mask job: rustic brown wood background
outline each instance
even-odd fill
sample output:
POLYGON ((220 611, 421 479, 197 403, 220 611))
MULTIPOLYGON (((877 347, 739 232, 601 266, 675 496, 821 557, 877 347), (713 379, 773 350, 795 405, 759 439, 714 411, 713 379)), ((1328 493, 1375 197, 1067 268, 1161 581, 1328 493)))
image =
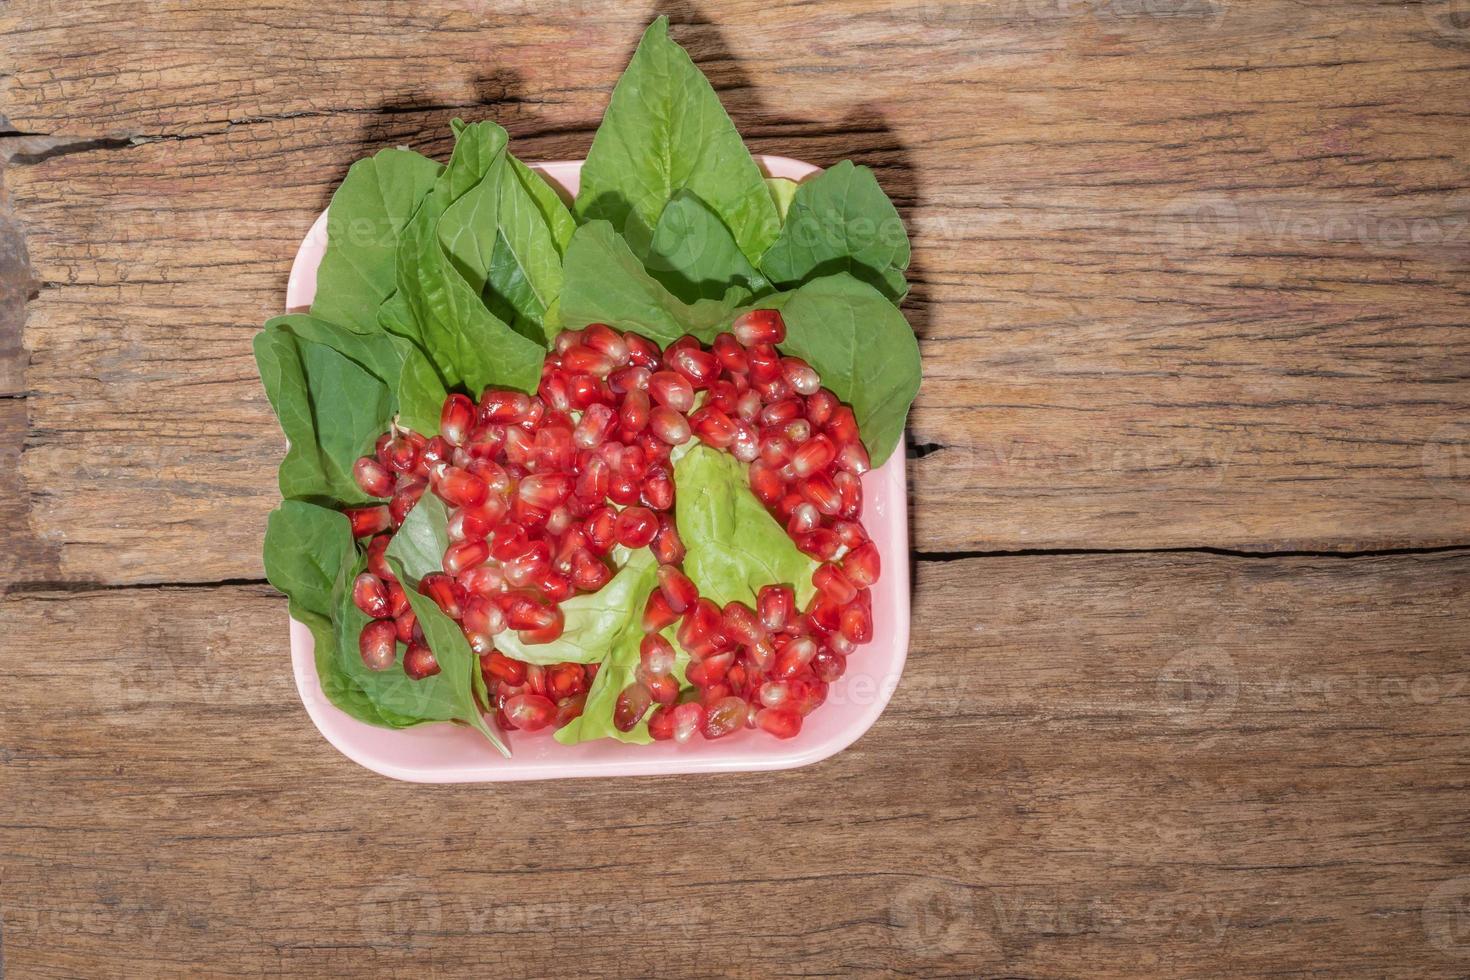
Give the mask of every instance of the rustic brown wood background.
POLYGON ((1339 0, 858 0, 660 4, 755 148, 829 164, 848 155, 877 169, 916 242, 910 317, 921 336, 927 376, 911 420, 916 629, 904 682, 878 726, 841 756, 795 773, 442 788, 397 785, 359 769, 325 745, 299 706, 287 668, 283 600, 263 583, 258 550, 281 443, 249 356, 252 331, 279 307, 294 247, 351 160, 387 144, 445 153, 450 117, 499 119, 529 160, 580 156, 652 5, 594 2, 111 0, 12 0, 0 6, 0 92, 8 213, 0 259, 0 588, 0 963, 6 976, 869 974, 1065 976, 1175 974, 1458 975, 1470 970, 1470 265, 1470 5, 1339 0))

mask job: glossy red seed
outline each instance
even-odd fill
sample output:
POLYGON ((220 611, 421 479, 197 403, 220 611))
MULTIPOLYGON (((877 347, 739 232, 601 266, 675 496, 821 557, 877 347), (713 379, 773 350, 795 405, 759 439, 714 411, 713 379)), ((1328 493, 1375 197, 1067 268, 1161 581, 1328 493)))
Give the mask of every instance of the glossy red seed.
POLYGON ((835 558, 840 547, 841 543, 836 534, 830 530, 822 528, 813 531, 793 536, 793 541, 799 550, 816 559, 826 561, 835 558))
POLYGON ((877 582, 881 572, 881 559, 877 545, 870 541, 853 548, 842 558, 842 569, 847 578, 859 588, 866 588, 877 582))
POLYGON ((673 371, 664 370, 655 372, 650 376, 648 390, 652 400, 660 406, 666 407, 680 413, 688 413, 694 406, 694 388, 687 378, 673 371))
POLYGON ((390 615, 390 605, 388 589, 384 582, 371 572, 362 572, 354 581, 352 592, 353 602, 363 613, 375 619, 380 619, 390 615))
POLYGON ((583 547, 574 555, 569 576, 572 583, 576 588, 584 592, 595 592, 602 588, 613 576, 613 572, 604 561, 583 547))
POLYGON ((826 435, 819 434, 812 437, 796 449, 792 456, 791 465, 798 476, 806 477, 828 466, 836 458, 836 447, 826 435))
POLYGON ((478 418, 480 422, 514 423, 521 421, 530 410, 531 399, 522 392, 491 389, 486 389, 482 394, 478 409, 478 418))
POLYGON ((734 601, 726 604, 722 612, 722 631, 729 639, 743 645, 755 644, 766 638, 766 630, 755 612, 742 602, 734 601))
POLYGON ((653 590, 648 597, 641 620, 641 626, 644 633, 649 634, 657 633, 678 621, 680 615, 671 609, 661 590, 653 590))
POLYGON ((694 387, 706 387, 719 376, 720 364, 715 355, 696 346, 676 348, 671 357, 666 353, 666 358, 673 369, 689 380, 694 387))
POLYGON ((817 652, 816 644, 808 637, 798 637, 788 642, 778 653, 773 671, 775 677, 788 679, 795 676, 808 665, 817 652))
POLYGON ((784 322, 779 311, 773 309, 751 310, 743 314, 732 323, 731 329, 736 339, 742 344, 748 346, 759 344, 780 344, 785 340, 786 332, 784 322))
POLYGON ((796 393, 803 395, 812 395, 818 392, 821 387, 820 376, 804 360, 794 357, 784 357, 781 362, 782 372, 787 382, 796 393))
POLYGON ((811 532, 820 527, 820 514, 816 507, 808 501, 803 500, 792 509, 787 525, 787 533, 794 538, 811 532))
POLYGON ((820 680, 798 680, 791 683, 792 690, 789 706, 797 711, 799 715, 804 716, 808 715, 825 701, 828 691, 828 685, 820 680))
POLYGON ((678 569, 668 564, 659 566, 657 573, 659 587, 670 609, 677 613, 682 614, 699 600, 698 590, 694 583, 678 569))
POLYGON ((675 719, 674 708, 669 705, 660 705, 650 714, 647 729, 650 737, 656 741, 663 741, 670 740, 674 737, 675 727, 675 719))
POLYGON ((446 501, 456 507, 477 507, 484 503, 488 496, 488 486, 483 480, 466 470, 446 464, 442 469, 437 470, 434 485, 435 492, 446 501))
POLYGON ((400 432, 391 439, 386 447, 386 465, 397 473, 410 473, 418 466, 418 459, 419 443, 409 437, 409 434, 400 432))
POLYGON ((392 619, 378 619, 365 625, 359 635, 359 650, 362 661, 370 669, 376 671, 386 670, 396 662, 398 639, 396 625, 392 619))
POLYGON ((427 489, 427 482, 421 479, 413 478, 402 482, 396 491, 388 506, 391 525, 396 528, 401 525, 427 489))
POLYGON ((345 512, 349 520, 354 537, 364 537, 377 534, 389 529, 392 523, 388 506, 375 506, 349 509, 345 512))
POLYGON ((660 404, 650 410, 649 430, 661 441, 672 446, 685 444, 691 437, 692 431, 688 419, 675 409, 660 404))
POLYGON ((615 524, 615 531, 618 542, 629 548, 640 548, 650 544, 658 530, 658 522, 654 514, 649 509, 639 506, 629 506, 618 513, 615 524))
POLYGON ((853 412, 850 407, 842 405, 835 410, 832 418, 824 430, 831 438, 836 445, 840 446, 859 441, 859 429, 853 412))
POLYGON ((871 462, 867 451, 858 440, 845 443, 838 453, 836 460, 838 467, 845 471, 859 476, 871 470, 871 462))
POLYGON ((547 698, 538 694, 524 693, 513 696, 507 700, 503 710, 513 726, 519 730, 531 732, 544 728, 551 723, 556 714, 557 709, 555 704, 547 698))
POLYGON ((706 657, 716 652, 726 641, 720 630, 721 622, 720 609, 710 600, 702 597, 684 613, 677 634, 679 645, 695 657, 706 657))
POLYGON ((464 599, 462 624, 466 630, 493 637, 504 631, 507 624, 504 610, 489 597, 478 594, 471 594, 464 599))
POLYGON ((838 515, 843 509, 843 494, 825 473, 817 472, 796 482, 796 489, 806 500, 812 503, 821 514, 831 517, 838 515))
POLYGON ((481 665, 484 672, 502 683, 517 686, 523 684, 526 678, 526 664, 503 655, 497 651, 481 657, 481 665))
POLYGON ((784 739, 793 737, 799 733, 802 722, 801 716, 794 711, 781 709, 763 708, 756 713, 756 723, 759 728, 776 737, 784 739))
POLYGON ((671 675, 663 675, 639 679, 647 688, 654 703, 661 705, 672 705, 676 701, 680 691, 679 681, 671 675))
POLYGON ((840 520, 833 524, 832 531, 836 534, 839 544, 843 547, 851 549, 856 548, 870 540, 861 524, 853 521, 840 520))
POLYGON ((671 644, 662 636, 655 634, 645 635, 640 642, 640 670, 648 676, 665 676, 671 674, 675 667, 676 654, 671 644))
POLYGON ((445 572, 456 577, 465 571, 483 563, 489 558, 490 550, 484 539, 455 542, 448 547, 443 556, 442 566, 445 572))
POLYGON ((541 644, 553 642, 561 637, 565 627, 564 616, 559 606, 553 606, 551 616, 546 624, 538 627, 519 630, 518 635, 522 642, 529 644, 541 644))
POLYGON ((403 660, 403 668, 406 674, 413 680, 419 680, 438 674, 441 669, 434 654, 426 644, 415 642, 409 645, 403 660))
POLYGON ((731 333, 723 332, 715 336, 712 346, 712 351, 724 369, 732 373, 745 374, 749 369, 749 361, 745 349, 731 333))
POLYGON ((837 564, 823 564, 813 573, 812 580, 815 587, 826 596, 839 604, 845 604, 854 600, 858 593, 858 587, 849 580, 837 564))
POLYGON ((705 716, 705 709, 701 703, 695 701, 676 705, 673 710, 674 726, 673 737, 675 741, 681 744, 686 743, 703 727, 705 716))
POLYGON ((616 524, 617 511, 610 507, 603 506, 589 515, 584 525, 589 547, 597 553, 605 554, 617 543, 616 524))
POLYGON ((645 476, 639 499, 650 508, 658 511, 667 511, 674 505, 675 486, 672 474, 668 469, 659 466, 649 468, 645 476))
POLYGON ((705 406, 689 416, 689 423, 693 432, 700 440, 717 449, 727 449, 735 439, 737 430, 734 422, 725 412, 711 406, 705 406))
POLYGON ((623 337, 605 324, 594 323, 587 326, 583 333, 582 343, 587 347, 605 354, 619 364, 625 363, 629 356, 629 349, 623 337))
POLYGON ((634 728, 647 712, 652 702, 651 694, 647 687, 641 683, 635 682, 622 690, 617 698, 614 714, 614 725, 619 731, 628 732, 634 728))
POLYGON ((373 538, 368 545, 366 558, 368 570, 385 581, 389 582, 397 580, 387 562, 385 552, 392 539, 392 534, 382 534, 373 538))
POLYGON ((608 405, 597 403, 588 406, 573 433, 572 440, 579 449, 590 449, 602 444, 607 438, 617 418, 617 413, 608 405))
POLYGON ((873 626, 871 613, 862 603, 855 602, 842 609, 840 616, 840 627, 841 634, 853 642, 859 644, 869 642, 873 635, 873 626))
POLYGON ((753 462, 749 468, 748 478, 751 489, 758 499, 768 507, 775 505, 785 492, 785 484, 777 470, 761 462, 753 462))
POLYGON ((701 728, 702 734, 709 739, 716 739, 730 735, 744 725, 747 709, 746 703, 743 699, 732 695, 720 699, 710 706, 701 728))
POLYGON ((641 431, 648 425, 651 408, 650 399, 644 391, 634 389, 625 395, 617 417, 623 433, 636 433, 641 431))
POLYGON ((839 403, 835 395, 830 390, 822 389, 810 395, 806 400, 806 418, 815 427, 819 429, 828 423, 839 403))
POLYGON ((563 699, 557 703, 557 712, 553 722, 554 727, 560 728, 583 713, 587 695, 584 693, 563 699))
MULTIPOLYGON (((832 476, 832 482, 840 494, 839 515, 849 520, 855 520, 861 515, 862 507, 862 492, 860 479, 856 476, 849 472, 839 470, 832 476)), ((814 474, 814 478, 821 474, 814 474)))
POLYGON ((415 639, 418 633, 416 616, 411 608, 395 616, 394 620, 399 642, 408 643, 415 639))
POLYGON ((650 545, 651 549, 659 563, 669 565, 682 563, 686 554, 686 550, 678 533, 672 517, 667 514, 659 514, 659 529, 650 545))
POLYGON ((519 588, 536 583, 551 572, 551 547, 547 541, 539 539, 531 542, 527 551, 522 555, 501 564, 507 583, 514 587, 519 588))
POLYGON ((829 683, 834 682, 842 676, 846 667, 846 656, 829 649, 820 649, 814 656, 811 662, 812 669, 816 676, 823 681, 829 683))
POLYGON ((354 481, 369 496, 382 499, 391 498, 395 485, 394 474, 374 457, 364 456, 357 460, 353 468, 354 481))
POLYGON ((584 345, 578 345, 567 350, 562 356, 562 363, 565 369, 572 373, 602 378, 620 366, 619 362, 607 354, 584 345))
POLYGON ((504 522, 497 526, 492 533, 492 555, 501 562, 515 559, 527 553, 531 547, 531 542, 524 526, 511 522, 504 522))
POLYGON ((630 363, 652 370, 660 363, 658 347, 645 338, 635 333, 625 332, 622 337, 628 349, 630 363))
POLYGON ((389 607, 388 616, 395 618, 411 609, 407 595, 401 584, 396 580, 390 580, 387 584, 389 607))
POLYGON ((455 393, 448 396, 441 409, 440 426, 440 433, 448 443, 454 446, 463 445, 476 419, 476 409, 474 404, 466 395, 455 393))
POLYGON ((752 423, 758 422, 763 405, 760 394, 752 389, 744 391, 737 400, 735 410, 737 415, 741 420, 752 423))
POLYGON ((433 600, 445 614, 458 620, 462 614, 461 596, 463 591, 453 579, 446 574, 435 572, 424 576, 420 582, 418 591, 433 600))
POLYGON ((768 585, 761 588, 757 597, 757 601, 760 619, 767 629, 774 632, 784 629, 790 620, 795 605, 794 592, 790 587, 777 585, 768 585))
POLYGON ((800 398, 784 398, 766 406, 760 413, 760 420, 763 425, 770 426, 780 426, 804 416, 804 404, 800 398))
POLYGON ((651 372, 646 367, 636 365, 620 369, 608 378, 609 386, 615 393, 626 394, 636 390, 645 393, 645 398, 651 372))
POLYGON ((517 496, 524 504, 540 509, 551 510, 567 498, 573 491, 575 484, 574 476, 567 473, 530 474, 521 481, 517 488, 517 496))

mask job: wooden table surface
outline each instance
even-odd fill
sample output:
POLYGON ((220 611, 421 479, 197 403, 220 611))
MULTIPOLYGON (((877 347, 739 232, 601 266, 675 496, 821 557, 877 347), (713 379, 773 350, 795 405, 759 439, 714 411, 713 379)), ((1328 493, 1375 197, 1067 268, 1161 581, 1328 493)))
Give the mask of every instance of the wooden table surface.
POLYGON ((614 3, 13 0, 0 7, 0 96, 9 215, 0 275, 0 588, 0 971, 9 976, 867 974, 1069 976, 1218 973, 1441 976, 1470 970, 1470 204, 1470 9, 1462 2, 1080 0, 662 3, 754 149, 828 164, 847 156, 873 167, 903 213, 916 245, 909 315, 921 336, 926 379, 910 420, 915 633, 904 681, 877 727, 839 757, 790 773, 436 788, 393 783, 355 767, 323 742, 301 708, 287 665, 284 600, 263 582, 259 548, 282 443, 249 356, 252 332, 279 307, 294 248, 351 160, 388 144, 446 153, 450 117, 499 119, 525 159, 579 158, 652 6, 614 3))

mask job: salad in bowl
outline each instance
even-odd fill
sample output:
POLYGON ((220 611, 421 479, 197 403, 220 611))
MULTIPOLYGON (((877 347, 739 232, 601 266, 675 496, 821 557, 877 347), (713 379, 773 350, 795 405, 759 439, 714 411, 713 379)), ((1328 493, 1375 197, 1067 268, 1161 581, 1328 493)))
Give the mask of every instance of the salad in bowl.
POLYGON ((264 547, 266 573, 307 635, 315 683, 335 714, 389 732, 452 724, 507 757, 610 742, 630 751, 697 751, 700 744, 751 739, 748 751, 798 738, 884 626, 874 591, 907 574, 906 555, 870 526, 873 471, 897 469, 900 496, 880 516, 903 524, 901 435, 921 377, 917 341, 900 311, 910 248, 900 218, 870 170, 844 162, 799 181, 770 175, 746 148, 709 84, 658 19, 648 30, 617 87, 585 161, 568 172, 522 164, 494 122, 454 123, 455 149, 445 164, 404 149, 386 149, 353 165, 331 201, 308 309, 269 320, 254 342, 261 378, 288 442, 264 547))

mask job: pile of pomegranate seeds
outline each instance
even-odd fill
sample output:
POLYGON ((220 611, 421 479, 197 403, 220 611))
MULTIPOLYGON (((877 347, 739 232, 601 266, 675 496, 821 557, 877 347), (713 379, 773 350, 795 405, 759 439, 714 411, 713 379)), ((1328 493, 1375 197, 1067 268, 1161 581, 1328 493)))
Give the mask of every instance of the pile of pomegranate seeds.
POLYGON ((613 724, 626 733, 645 719, 653 739, 720 738, 746 726, 791 738, 845 670, 847 657, 873 634, 870 588, 880 575, 879 553, 863 527, 860 476, 870 467, 853 412, 833 395, 805 361, 777 353, 786 329, 777 310, 744 314, 707 349, 687 335, 661 352, 652 342, 599 324, 561 334, 546 361, 537 396, 488 388, 477 404, 463 394, 450 395, 443 407, 439 434, 431 437, 397 428, 379 438, 374 456, 360 458, 353 471, 363 491, 388 503, 347 511, 355 536, 369 537, 367 570, 354 582, 353 601, 371 620, 359 635, 362 659, 373 670, 391 669, 399 641, 408 645, 402 669, 418 680, 440 669, 383 554, 392 536, 425 492, 433 492, 451 509, 442 572, 424 576, 418 589, 460 624, 479 661, 500 727, 528 731, 559 727, 580 715, 599 665, 563 662, 548 668, 515 660, 495 650, 495 636, 514 629, 523 643, 551 643, 563 633, 562 601, 601 589, 616 573, 608 558, 616 545, 650 549, 661 567, 641 618, 644 633, 635 680, 618 696, 613 724), (802 551, 822 563, 812 577, 816 595, 800 610, 791 587, 775 583, 760 589, 756 610, 736 601, 719 608, 679 568, 685 552, 672 516, 675 488, 670 452, 693 437, 748 464, 750 487, 802 551), (684 692, 675 677, 675 648, 659 633, 677 623, 677 643, 690 655, 684 692))

